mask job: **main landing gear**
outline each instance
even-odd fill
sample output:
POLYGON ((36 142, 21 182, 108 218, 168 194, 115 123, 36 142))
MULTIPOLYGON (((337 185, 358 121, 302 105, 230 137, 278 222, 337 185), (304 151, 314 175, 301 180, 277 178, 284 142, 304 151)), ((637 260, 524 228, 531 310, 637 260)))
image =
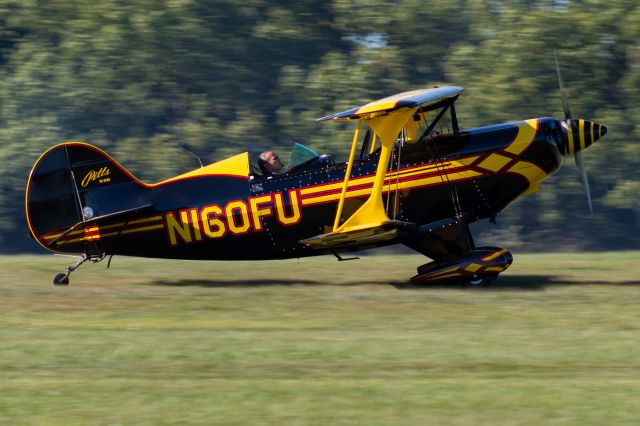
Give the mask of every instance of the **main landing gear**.
POLYGON ((68 266, 65 273, 59 273, 54 276, 53 281, 54 286, 65 286, 69 284, 69 278, 70 274, 78 268, 84 263, 88 261, 95 263, 99 262, 104 259, 105 255, 104 253, 98 256, 83 254, 76 264, 68 266))
POLYGON ((497 247, 478 247, 463 258, 451 261, 434 261, 418 267, 417 274, 411 278, 411 283, 415 285, 434 284, 445 282, 453 282, 460 283, 470 288, 486 287, 496 279, 498 275, 510 266, 513 260, 511 253, 504 249, 497 247))
POLYGON ((472 288, 486 287, 488 286, 497 279, 497 275, 487 275, 483 276, 479 276, 461 282, 466 286, 472 288))

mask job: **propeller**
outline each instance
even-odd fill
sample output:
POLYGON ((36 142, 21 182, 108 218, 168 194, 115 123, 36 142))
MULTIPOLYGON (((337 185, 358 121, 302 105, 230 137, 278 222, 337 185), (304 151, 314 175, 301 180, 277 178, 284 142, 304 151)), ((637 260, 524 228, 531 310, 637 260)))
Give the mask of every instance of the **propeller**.
MULTIPOLYGON (((569 147, 569 152, 574 151, 574 157, 587 198, 588 205, 590 213, 593 214, 592 202, 586 167, 585 166, 582 151, 578 149, 574 149, 573 134, 575 133, 574 122, 571 113, 567 95, 564 87, 558 60, 557 51, 554 51, 557 75, 561 97, 565 118, 567 133, 572 135, 569 139, 568 145, 569 147)), ((585 120, 580 120, 582 127, 581 131, 584 135, 584 126, 585 120)))

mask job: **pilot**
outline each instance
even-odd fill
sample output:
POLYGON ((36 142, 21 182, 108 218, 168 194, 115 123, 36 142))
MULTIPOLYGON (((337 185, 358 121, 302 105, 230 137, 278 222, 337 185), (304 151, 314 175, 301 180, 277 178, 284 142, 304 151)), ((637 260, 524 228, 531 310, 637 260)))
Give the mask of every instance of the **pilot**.
POLYGON ((272 151, 266 151, 259 155, 258 165, 263 174, 264 177, 272 177, 282 172, 283 166, 278 156, 272 151))

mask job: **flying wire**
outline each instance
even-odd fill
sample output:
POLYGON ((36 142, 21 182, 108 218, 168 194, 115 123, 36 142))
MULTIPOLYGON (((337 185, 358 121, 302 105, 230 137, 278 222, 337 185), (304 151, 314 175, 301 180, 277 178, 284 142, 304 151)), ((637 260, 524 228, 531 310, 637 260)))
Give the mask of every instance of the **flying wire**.
MULTIPOLYGON (((457 187, 454 183, 451 182, 446 172, 446 168, 441 159, 441 155, 433 138, 430 138, 430 135, 422 135, 427 138, 426 145, 430 153, 434 158, 434 162, 439 175, 443 183, 448 183, 450 190, 451 199, 455 214, 458 218, 462 213, 457 187), (433 142, 433 148, 434 152, 431 151, 430 142, 433 142)), ((450 107, 446 106, 442 112, 438 114, 434 121, 443 116, 445 111, 450 107)), ((432 126, 435 127, 436 122, 432 122, 431 126, 427 126, 427 130, 424 132, 428 132, 432 126)), ((427 124, 426 117, 424 115, 424 111, 421 111, 424 123, 427 124)), ((421 131, 423 127, 419 124, 421 131)))
POLYGON ((404 145, 406 137, 406 131, 404 127, 401 133, 400 144, 398 148, 398 152, 396 174, 396 187, 394 197, 394 207, 393 218, 395 221, 399 202, 399 180, 401 159, 401 155, 404 145))

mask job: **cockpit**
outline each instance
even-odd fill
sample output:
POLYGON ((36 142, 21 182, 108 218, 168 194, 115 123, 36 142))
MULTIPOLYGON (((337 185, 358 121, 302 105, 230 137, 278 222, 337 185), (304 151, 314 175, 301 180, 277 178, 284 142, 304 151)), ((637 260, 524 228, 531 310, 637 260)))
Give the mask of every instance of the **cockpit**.
MULTIPOLYGON (((298 172, 312 170, 331 166, 335 164, 335 163, 331 155, 327 154, 320 155, 310 148, 302 144, 296 142, 294 144, 288 161, 284 167, 281 174, 268 176, 272 178, 298 172)), ((268 177, 265 173, 253 167, 253 171, 252 175, 253 179, 262 179, 268 177)))
POLYGON ((289 161, 285 167, 285 173, 293 173, 297 172, 317 169, 334 165, 335 163, 330 154, 318 154, 310 148, 300 143, 294 143, 289 161))

